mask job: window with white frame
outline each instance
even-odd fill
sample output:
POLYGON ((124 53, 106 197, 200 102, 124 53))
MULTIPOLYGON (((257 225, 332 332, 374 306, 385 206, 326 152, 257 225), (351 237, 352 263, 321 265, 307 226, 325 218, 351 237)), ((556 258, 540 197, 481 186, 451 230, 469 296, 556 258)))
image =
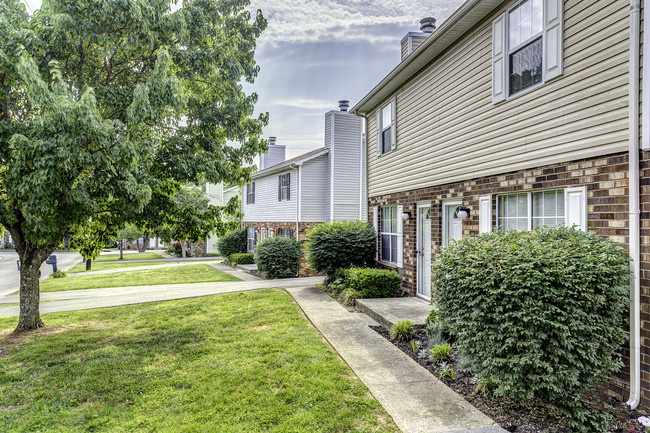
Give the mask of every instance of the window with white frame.
POLYGON ((565 205, 565 190, 552 190, 545 191, 511 194, 498 196, 497 223, 501 230, 506 231, 515 229, 518 230, 530 230, 538 227, 549 226, 564 225, 566 220, 565 205))
POLYGON ((398 239, 398 223, 397 206, 381 207, 380 235, 381 243, 381 251, 380 260, 389 263, 397 263, 398 239))
POLYGON ((493 23, 493 102, 498 102, 527 90, 562 74, 563 26, 563 0, 516 0, 506 12, 496 18, 493 23))
POLYGON ((246 184, 246 203, 249 204, 254 204, 255 202, 255 182, 251 182, 246 184))
POLYGON ((292 229, 282 228, 278 228, 276 232, 276 236, 278 237, 293 238, 293 231, 292 229))
POLYGON ((255 227, 247 227, 247 250, 250 251, 254 251, 254 250, 256 243, 256 231, 255 227))
POLYGON ((272 238, 274 235, 274 230, 271 228, 269 228, 268 231, 268 238, 272 238))
POLYGON ((394 98, 381 107, 377 112, 377 154, 382 155, 388 153, 396 147, 396 133, 395 129, 396 123, 395 119, 396 115, 395 98, 394 98))
POLYGON ((281 201, 286 200, 290 200, 290 173, 285 173, 287 174, 280 175, 278 179, 278 200, 281 201))

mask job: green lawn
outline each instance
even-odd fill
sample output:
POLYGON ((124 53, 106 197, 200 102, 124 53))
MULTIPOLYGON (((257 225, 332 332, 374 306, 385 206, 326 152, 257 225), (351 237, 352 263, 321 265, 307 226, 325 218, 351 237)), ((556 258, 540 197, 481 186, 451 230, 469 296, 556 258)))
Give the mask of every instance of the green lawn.
POLYGON ((133 286, 209 282, 240 281, 240 279, 218 270, 206 264, 198 264, 185 266, 105 274, 60 278, 48 278, 40 283, 40 292, 47 292, 99 288, 133 286))
MULTIPOLYGON (((160 261, 152 260, 151 262, 141 263, 142 262, 137 262, 107 263, 93 263, 92 266, 91 271, 96 271, 127 268, 134 267, 157 265, 167 265, 181 263, 180 261, 160 261)), ((77 273, 86 272, 85 262, 84 264, 77 265, 67 271, 71 273, 77 273)), ((206 259, 204 260, 196 260, 191 263, 199 263, 207 261, 222 261, 214 258, 210 259, 206 259)))
MULTIPOLYGON (((123 260, 142 260, 157 259, 161 259, 164 257, 154 252, 147 252, 143 253, 123 253, 123 260)), ((96 262, 111 261, 120 260, 119 254, 110 254, 106 255, 100 255, 93 261, 96 262)))
POLYGON ((277 289, 220 295, 202 298, 106 309, 44 315, 49 327, 20 342, 9 334, 16 324, 16 319, 0 319, 0 368, 0 424, 3 432, 247 432, 295 433, 310 432, 399 432, 396 426, 374 398, 301 315, 298 307, 286 292, 277 289))

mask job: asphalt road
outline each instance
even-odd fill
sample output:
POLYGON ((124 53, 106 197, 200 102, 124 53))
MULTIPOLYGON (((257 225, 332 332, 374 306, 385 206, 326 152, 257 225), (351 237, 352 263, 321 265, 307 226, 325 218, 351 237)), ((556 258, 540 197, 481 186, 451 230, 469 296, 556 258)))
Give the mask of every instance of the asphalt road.
MULTIPOLYGON (((11 252, 0 252, 0 299, 19 289, 19 274, 17 267, 18 254, 11 252)), ((59 269, 65 270, 77 264, 82 262, 82 258, 80 254, 76 252, 56 252, 57 260, 57 265, 59 269)), ((42 279, 46 278, 52 271, 52 265, 47 265, 44 263, 41 267, 41 271, 42 279)))

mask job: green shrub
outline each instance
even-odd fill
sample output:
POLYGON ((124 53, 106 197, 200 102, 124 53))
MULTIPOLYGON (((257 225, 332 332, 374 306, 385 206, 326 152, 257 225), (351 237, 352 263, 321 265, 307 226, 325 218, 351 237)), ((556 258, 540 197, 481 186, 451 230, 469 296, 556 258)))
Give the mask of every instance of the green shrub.
POLYGON ((394 324, 391 331, 391 338, 398 341, 406 341, 411 340, 414 334, 413 322, 409 320, 401 320, 394 324))
POLYGON ((430 360, 438 362, 450 359, 451 353, 451 348, 450 344, 447 343, 443 344, 434 345, 430 350, 430 360))
POLYGON ((353 268, 340 271, 346 287, 356 290, 361 293, 361 298, 387 298, 395 296, 401 285, 402 277, 390 270, 369 268, 353 268))
POLYGON ((67 276, 66 272, 63 271, 59 269, 56 270, 58 271, 52 272, 49 276, 49 278, 63 278, 67 276))
POLYGON ((325 222, 310 230, 307 235, 308 242, 307 247, 309 264, 311 268, 325 275, 329 282, 335 279, 337 270, 355 266, 359 267, 369 265, 374 262, 377 245, 377 236, 373 227, 369 224, 358 221, 342 221, 340 222, 325 222))
POLYGON ((246 229, 238 229, 230 232, 218 239, 215 246, 221 255, 228 257, 233 254, 242 253, 246 253, 247 249, 246 229))
POLYGON ((293 277, 298 274, 302 253, 299 242, 293 239, 281 237, 273 237, 265 240, 258 244, 255 249, 255 262, 259 271, 269 278, 282 278, 293 277))
POLYGON ((182 255, 182 248, 180 243, 175 243, 168 245, 166 249, 165 250, 166 254, 174 256, 179 257, 182 255))
POLYGON ((207 253, 203 256, 206 257, 218 257, 222 254, 216 253, 207 253))
POLYGON ((529 232, 488 233, 477 237, 464 238, 441 251, 433 267, 434 302, 462 348, 465 364, 480 377, 489 377, 494 383, 496 395, 524 399, 542 400, 554 404, 565 416, 571 432, 606 431, 610 414, 592 411, 587 399, 581 398, 623 365, 619 351, 626 339, 624 327, 624 313, 629 302, 629 259, 623 249, 591 232, 582 232, 572 228, 557 227, 537 229, 529 232))
POLYGON ((235 253, 228 256, 228 262, 235 265, 240 264, 251 264, 255 263, 253 254, 245 253, 235 253))
POLYGON ((361 294, 357 290, 351 289, 345 289, 339 296, 339 300, 343 305, 350 306, 354 306, 356 301, 356 300, 361 298, 361 294))

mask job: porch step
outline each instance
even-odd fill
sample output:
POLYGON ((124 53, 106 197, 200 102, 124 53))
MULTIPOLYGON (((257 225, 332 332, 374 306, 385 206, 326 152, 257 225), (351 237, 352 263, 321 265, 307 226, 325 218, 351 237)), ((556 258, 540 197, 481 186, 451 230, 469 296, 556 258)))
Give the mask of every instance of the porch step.
POLYGON ((356 299, 356 310, 363 313, 372 318, 387 329, 391 329, 394 324, 401 320, 411 320, 416 325, 424 325, 427 317, 433 307, 430 303, 415 297, 405 297, 401 298, 358 299, 356 299))
POLYGON ((238 264, 237 267, 245 272, 251 273, 253 271, 257 271, 257 265, 255 264, 238 264))

